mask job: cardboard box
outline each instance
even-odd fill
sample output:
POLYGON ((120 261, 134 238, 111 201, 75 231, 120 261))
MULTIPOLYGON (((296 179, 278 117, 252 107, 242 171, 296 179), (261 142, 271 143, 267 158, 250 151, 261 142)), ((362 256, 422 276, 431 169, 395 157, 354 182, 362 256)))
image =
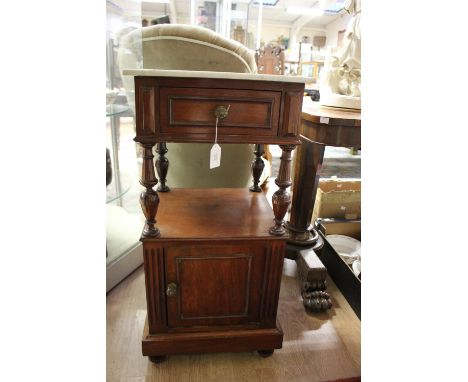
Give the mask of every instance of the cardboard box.
POLYGON ((361 180, 348 180, 326 179, 324 180, 320 180, 311 221, 313 225, 317 218, 335 218, 356 219, 360 219, 361 215, 361 180))

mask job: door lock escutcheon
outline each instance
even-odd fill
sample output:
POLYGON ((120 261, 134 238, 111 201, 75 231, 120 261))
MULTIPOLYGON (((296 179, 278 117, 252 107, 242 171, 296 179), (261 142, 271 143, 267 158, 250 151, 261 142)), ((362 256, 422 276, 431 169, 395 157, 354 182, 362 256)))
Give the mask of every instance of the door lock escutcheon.
POLYGON ((178 287, 176 283, 172 282, 170 283, 169 283, 166 290, 166 294, 168 297, 175 296, 177 293, 178 287))

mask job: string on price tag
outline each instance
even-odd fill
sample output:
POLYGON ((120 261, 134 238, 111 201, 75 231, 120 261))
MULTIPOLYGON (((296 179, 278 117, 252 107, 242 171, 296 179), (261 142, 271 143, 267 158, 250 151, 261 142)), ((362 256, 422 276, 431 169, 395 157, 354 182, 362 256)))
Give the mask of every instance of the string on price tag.
MULTIPOLYGON (((210 152, 210 169, 212 169, 220 166, 221 156, 221 148, 217 143, 217 131, 218 127, 219 117, 216 117, 215 128, 215 139, 214 144, 211 149, 210 152)), ((229 111, 230 105, 229 105, 227 109, 227 111, 229 111)))

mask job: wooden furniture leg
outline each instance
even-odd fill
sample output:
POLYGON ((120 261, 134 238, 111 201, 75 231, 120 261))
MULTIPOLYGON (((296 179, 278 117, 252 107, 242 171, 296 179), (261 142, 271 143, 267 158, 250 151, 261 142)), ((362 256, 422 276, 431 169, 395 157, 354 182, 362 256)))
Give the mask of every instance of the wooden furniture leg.
POLYGON ((299 255, 297 259, 299 278, 302 282, 301 291, 301 295, 303 299, 303 303, 305 307, 310 309, 317 313, 329 309, 332 304, 329 294, 325 291, 327 287, 326 282, 327 270, 313 249, 304 249, 299 252, 299 255))
POLYGON ((156 152, 160 155, 156 161, 156 168, 160 183, 157 189, 158 192, 167 192, 171 190, 166 184, 166 178, 169 166, 169 160, 164 156, 168 151, 165 142, 159 142, 156 148, 156 152))
POLYGON ((311 226, 311 218, 314 207, 316 195, 320 178, 320 170, 322 166, 324 153, 325 149, 325 145, 315 143, 300 135, 301 144, 298 148, 295 159, 295 168, 294 183, 292 188, 293 193, 290 220, 287 224, 289 235, 288 243, 304 246, 310 246, 317 250, 323 246, 323 242, 317 232, 311 226))
POLYGON ((255 152, 254 150, 255 157, 254 161, 252 163, 253 185, 248 189, 253 192, 260 192, 262 191, 259 185, 260 178, 265 166, 265 165, 262 159, 262 155, 264 154, 264 145, 262 144, 256 144, 255 147, 255 152))
POLYGON ((167 358, 166 356, 149 356, 149 360, 154 363, 160 363, 164 362, 167 358))
POLYGON ((274 349, 270 349, 272 350, 258 350, 258 355, 259 353, 260 357, 265 358, 270 356, 274 353, 274 349))
POLYGON ((147 189, 140 194, 140 201, 141 207, 146 218, 146 222, 142 234, 143 237, 160 237, 160 230, 155 226, 156 222, 156 216, 159 204, 159 197, 157 193, 153 188, 158 182, 158 181, 155 175, 153 160, 154 156, 152 150, 154 143, 141 143, 144 150, 143 155, 142 175, 140 183, 147 189))
POLYGON ((272 198, 273 210, 275 217, 275 225, 269 229, 269 233, 276 236, 280 236, 285 235, 286 231, 283 225, 283 220, 291 201, 290 194, 287 188, 291 186, 291 153, 295 146, 296 145, 280 145, 282 153, 278 177, 274 180, 279 189, 274 193, 272 198))

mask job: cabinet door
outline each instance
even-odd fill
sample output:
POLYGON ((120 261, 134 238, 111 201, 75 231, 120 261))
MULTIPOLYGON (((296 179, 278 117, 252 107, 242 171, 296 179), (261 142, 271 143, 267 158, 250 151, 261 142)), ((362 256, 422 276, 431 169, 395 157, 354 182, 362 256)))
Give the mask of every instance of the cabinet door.
POLYGON ((208 245, 174 247, 166 249, 166 288, 172 288, 167 297, 168 323, 169 327, 178 327, 249 324, 259 322, 264 274, 266 247, 261 245, 224 245, 220 246, 208 245))

